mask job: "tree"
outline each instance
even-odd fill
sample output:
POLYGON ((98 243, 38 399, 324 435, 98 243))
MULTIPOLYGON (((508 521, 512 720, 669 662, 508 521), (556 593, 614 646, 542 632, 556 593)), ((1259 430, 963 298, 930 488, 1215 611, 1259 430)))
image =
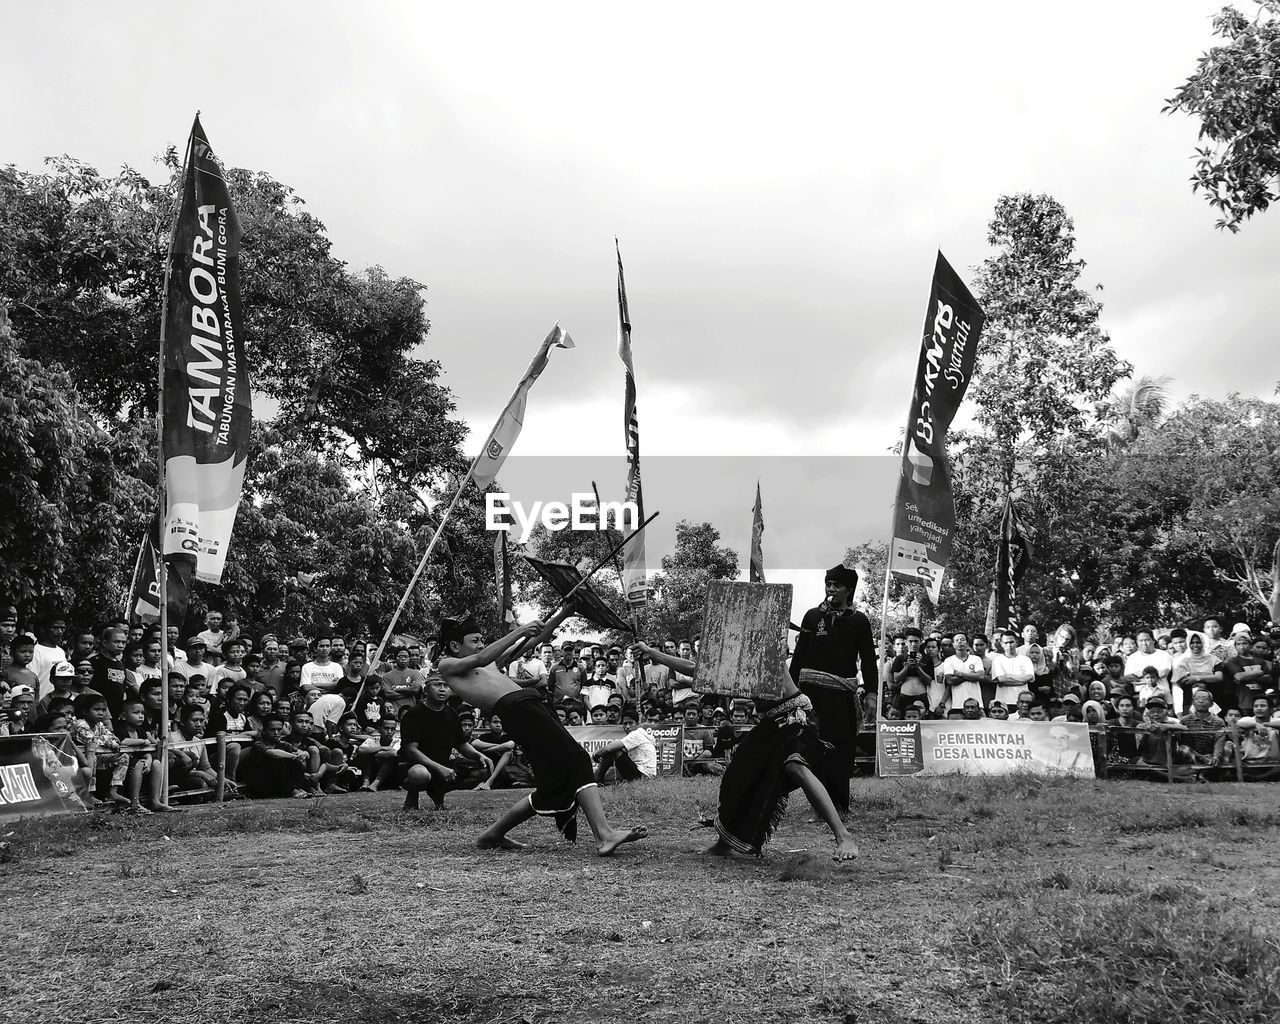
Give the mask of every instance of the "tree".
POLYGON ((21 355, 4 307, 0 305, 0 503, 6 511, 0 518, 0 592, 31 609, 38 598, 52 599, 71 615, 95 622, 105 610, 115 608, 120 600, 123 566, 132 567, 132 549, 150 513, 155 491, 135 474, 143 472, 148 452, 137 431, 122 430, 113 435, 97 424, 65 373, 21 355))
POLYGON ((1013 492, 1022 518, 1036 540, 1036 557, 1020 589, 1020 602, 1042 592, 1053 604, 1042 611, 1062 616, 1064 605, 1056 599, 1072 597, 1047 583, 1061 579, 1051 539, 1078 518, 1086 486, 1085 467, 1106 450, 1091 412, 1132 369, 1117 356, 1100 324, 1102 304, 1078 283, 1086 264, 1075 256, 1074 226, 1061 204, 1051 196, 1019 194, 997 200, 987 239, 997 250, 976 272, 976 292, 987 317, 970 392, 976 427, 954 433, 953 479, 958 525, 939 612, 945 627, 976 629, 984 622, 992 585, 1005 489, 1013 492))
MULTIPOLYGON (((861 609, 867 616, 872 626, 873 636, 880 636, 884 589, 889 546, 886 541, 862 543, 854 547, 847 548, 843 563, 858 569, 861 609)), ((888 625, 887 631, 890 636, 910 625, 919 625, 926 609, 932 614, 933 608, 926 589, 922 584, 909 583, 896 578, 890 582, 888 625)))
POLYGON ((1118 393, 1104 399, 1098 406, 1097 418, 1107 428, 1104 434, 1107 444, 1115 450, 1132 444, 1143 431, 1158 422, 1167 404, 1167 385, 1172 379, 1166 375, 1158 377, 1143 375, 1130 383, 1118 393))
POLYGON ((1267 209, 1277 197, 1280 183, 1280 0, 1257 0, 1258 11, 1252 21, 1235 7, 1225 6, 1212 20, 1213 34, 1228 42, 1210 48, 1198 59, 1195 71, 1166 102, 1163 113, 1183 112, 1200 118, 1200 137, 1210 144, 1196 149, 1193 191, 1201 192, 1221 215, 1215 226, 1238 232, 1244 220, 1267 209))
POLYGON ((736 579, 738 574, 738 556, 733 550, 719 545, 720 532, 708 522, 694 524, 682 519, 676 526, 674 550, 660 559, 661 570, 650 579, 655 595, 648 605, 644 628, 653 639, 691 639, 701 631, 707 588, 712 581, 736 579))

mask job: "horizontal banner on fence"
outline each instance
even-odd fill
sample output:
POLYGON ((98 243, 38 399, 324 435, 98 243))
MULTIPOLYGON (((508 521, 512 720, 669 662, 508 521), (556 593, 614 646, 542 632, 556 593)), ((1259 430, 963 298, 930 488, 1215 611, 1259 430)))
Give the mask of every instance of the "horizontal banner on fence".
MULTIPOLYGON (((684 728, 682 724, 650 727, 649 731, 654 738, 657 754, 657 776, 681 775, 685 751, 684 728)), ((610 741, 621 740, 628 732, 619 725, 568 726, 568 731, 587 752, 592 755, 610 741)), ((697 748, 701 750, 701 739, 697 748)))
POLYGON ((916 722, 883 721, 878 724, 877 775, 884 777, 951 775, 994 775, 1024 772, 1072 775, 1091 778, 1095 775, 1087 724, 983 720, 979 721, 916 722))
POLYGON ((86 810, 74 790, 74 777, 79 766, 68 736, 64 733, 0 736, 0 819, 27 816, 39 816, 86 810))

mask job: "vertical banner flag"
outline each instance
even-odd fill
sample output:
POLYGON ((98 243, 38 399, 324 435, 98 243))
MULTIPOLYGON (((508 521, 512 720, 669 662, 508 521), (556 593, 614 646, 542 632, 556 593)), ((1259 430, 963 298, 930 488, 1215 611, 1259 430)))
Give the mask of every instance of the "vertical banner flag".
POLYGON ((763 565, 762 538, 764 526, 762 515, 762 504, 760 486, 757 481, 757 491, 753 513, 753 520, 749 566, 749 581, 753 583, 766 583, 763 565))
POLYGON ((171 585, 183 586, 193 572, 202 581, 220 583, 244 481, 251 426, 251 392, 245 356, 238 267, 241 230, 219 163, 197 117, 190 135, 185 177, 169 255, 164 342, 163 444, 168 512, 163 538, 163 555, 177 577, 171 585))
POLYGON ((552 347, 571 349, 575 347, 573 340, 557 323, 544 340, 494 427, 488 436, 472 470, 474 480, 479 490, 484 491, 493 482, 522 429, 528 394, 532 386, 546 367, 552 347))
POLYGON ((1032 555, 1032 548, 1015 509, 1011 496, 1007 496, 1001 524, 1001 534, 997 557, 996 580, 996 629, 1018 629, 1016 605, 1016 593, 1018 584, 1029 566, 1032 555))
POLYGON ((946 435, 972 376, 984 314, 968 289, 939 251, 933 279, 903 451, 895 510, 890 565, 894 578, 925 584, 934 603, 938 603, 955 527, 955 513, 946 448, 946 435))
MULTIPOLYGON (((618 332, 618 353, 624 365, 624 431, 628 462, 628 470, 625 501, 634 502, 638 514, 637 522, 644 522, 635 380, 631 339, 631 327, 620 250, 615 237, 615 249, 617 254, 618 332)), ((646 604, 648 596, 645 562, 645 539, 643 535, 625 548, 623 572, 623 586, 628 604, 634 607, 646 604)), ((623 519, 623 535, 630 535, 623 519)))

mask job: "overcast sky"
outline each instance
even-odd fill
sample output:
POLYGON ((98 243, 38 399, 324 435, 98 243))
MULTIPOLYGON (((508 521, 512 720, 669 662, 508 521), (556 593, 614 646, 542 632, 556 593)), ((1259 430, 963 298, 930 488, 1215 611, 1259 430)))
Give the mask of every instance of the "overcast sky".
MULTIPOLYGON (((617 497, 624 472, 612 237, 620 237, 632 314, 642 445, 650 455, 841 456, 881 454, 896 438, 905 414, 936 248, 965 275, 987 255, 986 226, 998 195, 1019 191, 1052 193, 1074 218, 1087 286, 1103 284, 1104 322, 1119 353, 1143 373, 1172 375, 1174 395, 1270 394, 1280 375, 1272 311, 1280 212, 1248 224, 1237 237, 1215 231, 1213 211, 1188 186, 1197 124, 1159 110, 1211 42, 1209 19, 1222 0, 1080 1, 1066 8, 1007 2, 882 5, 387 3, 68 4, 48 0, 8 11, 0 76, 0 161, 35 170, 45 156, 67 152, 109 172, 124 164, 159 175, 152 158, 171 143, 182 146, 195 109, 224 162, 266 171, 296 189, 327 227, 337 254, 357 269, 374 263, 425 283, 432 327, 425 351, 442 361, 462 415, 483 438, 543 335, 559 319, 579 348, 557 353, 531 398, 520 455, 614 455, 605 497, 617 497)), ((870 534, 860 514, 815 531, 808 509, 816 491, 791 486, 772 459, 739 475, 763 478, 769 542, 785 569, 818 569, 870 534)), ((713 478, 705 489, 648 490, 649 507, 663 509, 663 549, 678 518, 713 518, 745 559, 752 493, 730 494, 713 478)), ((844 482, 857 505, 880 507, 887 538, 893 471, 844 482)))

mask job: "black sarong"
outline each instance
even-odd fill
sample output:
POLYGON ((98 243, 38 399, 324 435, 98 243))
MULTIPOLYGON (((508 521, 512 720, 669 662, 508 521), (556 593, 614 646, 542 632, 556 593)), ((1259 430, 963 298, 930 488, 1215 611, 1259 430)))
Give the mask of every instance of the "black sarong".
POLYGON ((532 770, 536 787, 528 799, 536 814, 554 817, 557 826, 569 840, 576 838, 576 817, 579 790, 596 784, 590 757, 567 731, 536 690, 522 689, 505 695, 494 704, 493 713, 500 718, 505 732, 522 750, 532 770))
POLYGON ((780 702, 766 711, 760 723, 743 735, 721 781, 718 813, 713 824, 722 841, 736 852, 759 855, 785 811, 788 795, 798 785, 785 773, 788 763, 803 763, 811 768, 822 763, 822 746, 816 728, 803 712, 810 704, 806 696, 799 694, 780 702))

